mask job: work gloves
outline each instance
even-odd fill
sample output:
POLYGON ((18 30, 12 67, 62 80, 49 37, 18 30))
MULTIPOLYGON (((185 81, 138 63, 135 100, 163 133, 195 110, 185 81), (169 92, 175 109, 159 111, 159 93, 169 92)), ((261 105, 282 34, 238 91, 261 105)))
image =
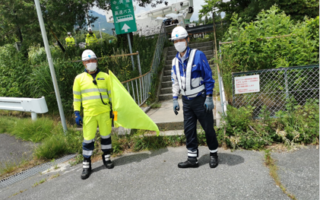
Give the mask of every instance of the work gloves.
POLYGON ((180 110, 180 105, 179 107, 178 99, 173 99, 173 109, 175 114, 177 115, 179 110, 180 110))
POLYGON ((82 126, 83 122, 82 117, 81 119, 80 112, 79 111, 75 111, 75 119, 76 123, 78 126, 82 126))
POLYGON ((211 112, 214 107, 213 103, 213 99, 211 95, 211 97, 209 96, 207 96, 205 101, 204 106, 206 110, 206 112, 211 112))

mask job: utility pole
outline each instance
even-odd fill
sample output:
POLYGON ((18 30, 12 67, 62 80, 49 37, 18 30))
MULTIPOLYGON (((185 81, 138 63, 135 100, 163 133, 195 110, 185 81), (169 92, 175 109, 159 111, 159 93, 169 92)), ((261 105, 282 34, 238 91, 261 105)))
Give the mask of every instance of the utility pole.
POLYGON ((60 96, 59 88, 57 83, 56 76, 52 60, 51 53, 49 45, 45 28, 42 15, 41 9, 40 5, 39 0, 34 0, 38 17, 39 22, 42 35, 45 48, 49 65, 50 70, 53 83, 56 97, 61 120, 64 132, 68 131, 67 130, 67 127, 63 109, 62 102, 60 96))

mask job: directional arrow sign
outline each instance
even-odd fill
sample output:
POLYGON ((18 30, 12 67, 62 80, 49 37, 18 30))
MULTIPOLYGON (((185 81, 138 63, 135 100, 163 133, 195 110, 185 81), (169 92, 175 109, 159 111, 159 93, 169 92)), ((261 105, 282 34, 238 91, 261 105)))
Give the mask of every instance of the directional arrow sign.
POLYGON ((128 32, 128 28, 129 29, 131 28, 126 24, 125 23, 121 30, 125 30, 123 31, 128 32))
POLYGON ((113 15, 115 30, 116 30, 116 34, 123 34, 137 31, 137 29, 135 19, 134 10, 132 2, 132 0, 114 0, 109 2, 111 2, 111 7, 113 15))

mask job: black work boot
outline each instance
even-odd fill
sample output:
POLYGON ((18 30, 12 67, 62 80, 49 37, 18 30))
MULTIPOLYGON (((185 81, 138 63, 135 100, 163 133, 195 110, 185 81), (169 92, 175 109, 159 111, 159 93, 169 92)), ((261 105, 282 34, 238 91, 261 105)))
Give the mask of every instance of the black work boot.
POLYGON ((218 166, 218 157, 217 152, 213 153, 210 153, 210 160, 209 164, 210 168, 214 168, 218 166))
POLYGON ((105 154, 105 152, 102 156, 102 159, 104 164, 106 168, 111 169, 115 166, 114 165, 111 161, 110 158, 110 154, 105 154))
POLYGON ((89 158, 84 158, 83 165, 83 170, 81 175, 81 179, 83 179, 83 180, 88 178, 90 175, 92 171, 91 164, 91 159, 89 158))
POLYGON ((199 165, 196 157, 194 158, 192 158, 188 157, 188 160, 184 162, 180 162, 178 165, 179 168, 195 168, 199 167, 199 165))

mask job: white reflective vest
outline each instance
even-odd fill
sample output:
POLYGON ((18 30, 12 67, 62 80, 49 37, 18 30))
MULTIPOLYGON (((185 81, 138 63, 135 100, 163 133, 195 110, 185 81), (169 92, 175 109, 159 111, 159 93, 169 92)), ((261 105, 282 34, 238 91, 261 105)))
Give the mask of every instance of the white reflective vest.
POLYGON ((184 90, 182 87, 182 85, 180 73, 179 61, 177 58, 173 59, 172 64, 173 67, 175 65, 176 70, 176 74, 178 81, 180 89, 180 93, 185 96, 193 95, 203 91, 204 89, 205 91, 205 85, 203 84, 197 87, 193 88, 192 89, 191 80, 191 75, 192 67, 194 59, 194 56, 197 50, 198 49, 192 49, 190 53, 186 71, 186 86, 184 90))

